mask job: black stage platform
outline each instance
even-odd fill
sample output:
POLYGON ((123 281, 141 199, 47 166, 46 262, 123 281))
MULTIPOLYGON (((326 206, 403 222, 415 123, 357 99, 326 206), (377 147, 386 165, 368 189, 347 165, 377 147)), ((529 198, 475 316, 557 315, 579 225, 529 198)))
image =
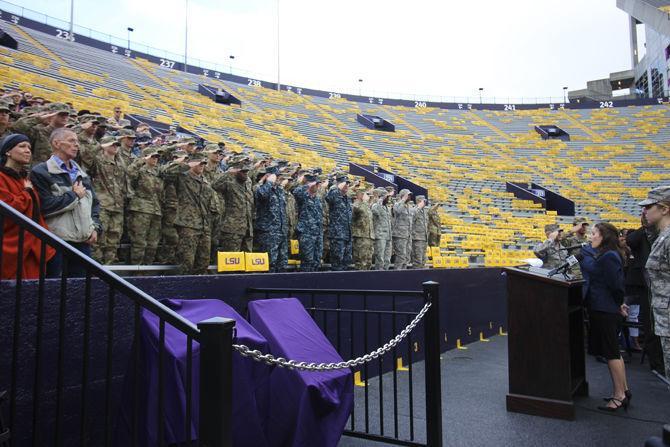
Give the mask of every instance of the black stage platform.
MULTIPOLYGON (((618 446, 643 446, 646 438, 652 435, 660 436, 663 423, 670 423, 670 389, 651 373, 647 364, 639 365, 639 353, 626 365, 629 384, 634 395, 628 414, 621 411, 615 415, 604 414, 595 408, 602 403, 601 397, 609 395, 611 387, 607 366, 587 356, 587 378, 590 388, 590 397, 577 400, 576 420, 571 422, 506 412, 505 400, 508 386, 507 361, 507 339, 503 336, 490 337, 490 342, 478 342, 468 345, 468 350, 451 350, 442 355, 444 428, 444 446, 573 446, 577 447, 618 446)), ((387 445, 347 437, 343 437, 339 445, 343 447, 374 446, 387 445)), ((416 439, 424 441, 423 423, 416 423, 416 439)), ((370 382, 371 392, 379 385, 375 378, 370 382)), ((423 393, 415 393, 415 399, 422 405, 423 393)), ((414 371, 420 377, 422 364, 418 363, 414 371)), ((408 423, 404 419, 401 432, 406 432, 408 423)), ((371 431, 378 430, 378 426, 371 426, 371 431)), ((390 387, 390 380, 384 379, 386 384, 390 387)), ((357 388, 358 393, 364 388, 357 388)))

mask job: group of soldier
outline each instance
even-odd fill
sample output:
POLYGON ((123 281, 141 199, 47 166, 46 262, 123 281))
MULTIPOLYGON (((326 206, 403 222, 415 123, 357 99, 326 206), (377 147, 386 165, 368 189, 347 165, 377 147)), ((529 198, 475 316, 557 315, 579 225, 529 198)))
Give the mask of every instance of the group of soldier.
POLYGON ((101 233, 93 251, 94 258, 105 265, 118 262, 119 246, 126 240, 130 248, 127 262, 139 265, 176 264, 180 274, 203 274, 216 259, 216 252, 267 252, 271 272, 286 271, 292 240, 297 240, 301 271, 318 271, 329 263, 332 270, 362 269, 389 269, 392 261, 396 270, 425 267, 427 246, 439 246, 441 228, 438 203, 430 207, 425 196, 413 196, 407 188, 396 193, 395 187, 375 188, 361 180, 354 180, 341 170, 325 174, 320 168, 304 169, 300 163, 274 159, 250 151, 238 153, 226 148, 223 142, 206 144, 188 136, 166 135, 155 137, 146 124, 131 125, 118 106, 110 118, 86 110, 74 111, 70 104, 52 102, 13 92, 2 96, 0 103, 0 136, 10 132, 22 133, 29 137, 33 150, 33 165, 46 160, 51 156, 50 135, 56 128, 68 128, 77 135, 79 150, 76 162, 90 175, 100 208, 101 233))

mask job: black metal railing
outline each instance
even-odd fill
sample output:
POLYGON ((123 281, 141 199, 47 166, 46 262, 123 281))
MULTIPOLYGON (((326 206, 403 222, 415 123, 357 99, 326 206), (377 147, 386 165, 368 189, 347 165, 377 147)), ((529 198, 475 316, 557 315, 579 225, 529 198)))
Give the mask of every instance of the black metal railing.
POLYGON ((405 341, 390 350, 387 354, 365 363, 360 371, 352 371, 357 379, 355 384, 354 405, 344 433, 349 436, 398 445, 442 447, 442 417, 439 312, 439 284, 431 281, 423 283, 423 290, 379 290, 276 288, 248 288, 249 300, 260 295, 265 299, 276 297, 294 297, 300 299, 329 340, 345 360, 357 357, 375 349, 392 338, 413 320, 419 312, 416 308, 431 303, 423 322, 417 326, 418 334, 409 333, 405 341), (423 388, 415 373, 415 369, 423 370, 423 388), (425 431, 415 425, 425 420, 425 431), (423 343, 423 349, 419 349, 419 341, 423 343), (423 363, 418 360, 422 353, 423 363))
POLYGON ((148 425, 156 427, 156 446, 166 445, 164 407, 167 394, 175 391, 165 387, 166 329, 173 328, 186 342, 186 395, 182 411, 185 436, 180 445, 211 447, 228 447, 232 443, 230 423, 231 399, 231 355, 234 321, 216 317, 195 325, 6 204, 0 200, 0 248, 5 240, 4 227, 18 228, 17 256, 0 250, 0 273, 5 262, 16 263, 16 278, 0 280, 1 325, 0 330, 1 349, 0 392, 7 391, 8 426, 11 445, 106 445, 113 445, 121 403, 118 393, 132 390, 129 445, 140 445, 140 433, 146 430, 148 425), (142 371, 140 366, 144 361, 140 342, 145 330, 142 320, 147 314, 158 320, 157 368, 146 382, 157 383, 157 394, 150 402, 143 401, 140 378, 153 372, 142 371), (23 278, 25 238, 37 238, 40 249, 36 260, 40 273, 33 279, 23 278), (47 279, 47 246, 52 247, 64 259, 60 279, 47 279), (194 349, 200 349, 200 396, 193 396, 191 387, 194 349), (85 275, 82 279, 68 278, 68 266, 74 263, 84 267, 85 275), (141 409, 151 407, 156 420, 140 423, 141 409), (199 423, 194 434, 192 417, 196 401, 199 406, 199 423), (131 386, 123 383, 126 377, 134 377, 131 386))

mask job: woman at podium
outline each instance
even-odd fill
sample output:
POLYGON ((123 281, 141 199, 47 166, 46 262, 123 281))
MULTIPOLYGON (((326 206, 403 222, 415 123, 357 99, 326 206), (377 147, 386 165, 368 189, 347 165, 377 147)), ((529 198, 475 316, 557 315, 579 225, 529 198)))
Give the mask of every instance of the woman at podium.
POLYGON ((598 223, 593 227, 590 246, 582 247, 582 258, 580 262, 585 282, 583 288, 584 297, 589 316, 589 354, 604 357, 607 361, 613 385, 613 393, 604 406, 598 406, 600 410, 613 412, 621 408, 626 410, 632 396, 628 388, 624 363, 619 351, 618 336, 623 318, 627 312, 627 307, 624 303, 625 289, 623 267, 625 253, 620 245, 617 228, 608 223, 598 223))

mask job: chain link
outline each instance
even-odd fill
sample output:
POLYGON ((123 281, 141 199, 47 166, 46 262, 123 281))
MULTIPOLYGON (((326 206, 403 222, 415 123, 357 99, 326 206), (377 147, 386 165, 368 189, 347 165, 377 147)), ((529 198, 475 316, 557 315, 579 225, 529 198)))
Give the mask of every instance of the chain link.
POLYGON ((326 371, 351 368, 371 361, 385 354, 399 344, 418 324, 424 317, 431 305, 431 302, 427 302, 424 306, 411 322, 397 335, 383 346, 369 353, 357 358, 346 361, 331 363, 318 363, 290 360, 280 357, 276 357, 271 354, 264 354, 260 351, 251 349, 245 345, 232 344, 233 348, 243 356, 271 366, 277 366, 291 369, 309 371, 326 371))

